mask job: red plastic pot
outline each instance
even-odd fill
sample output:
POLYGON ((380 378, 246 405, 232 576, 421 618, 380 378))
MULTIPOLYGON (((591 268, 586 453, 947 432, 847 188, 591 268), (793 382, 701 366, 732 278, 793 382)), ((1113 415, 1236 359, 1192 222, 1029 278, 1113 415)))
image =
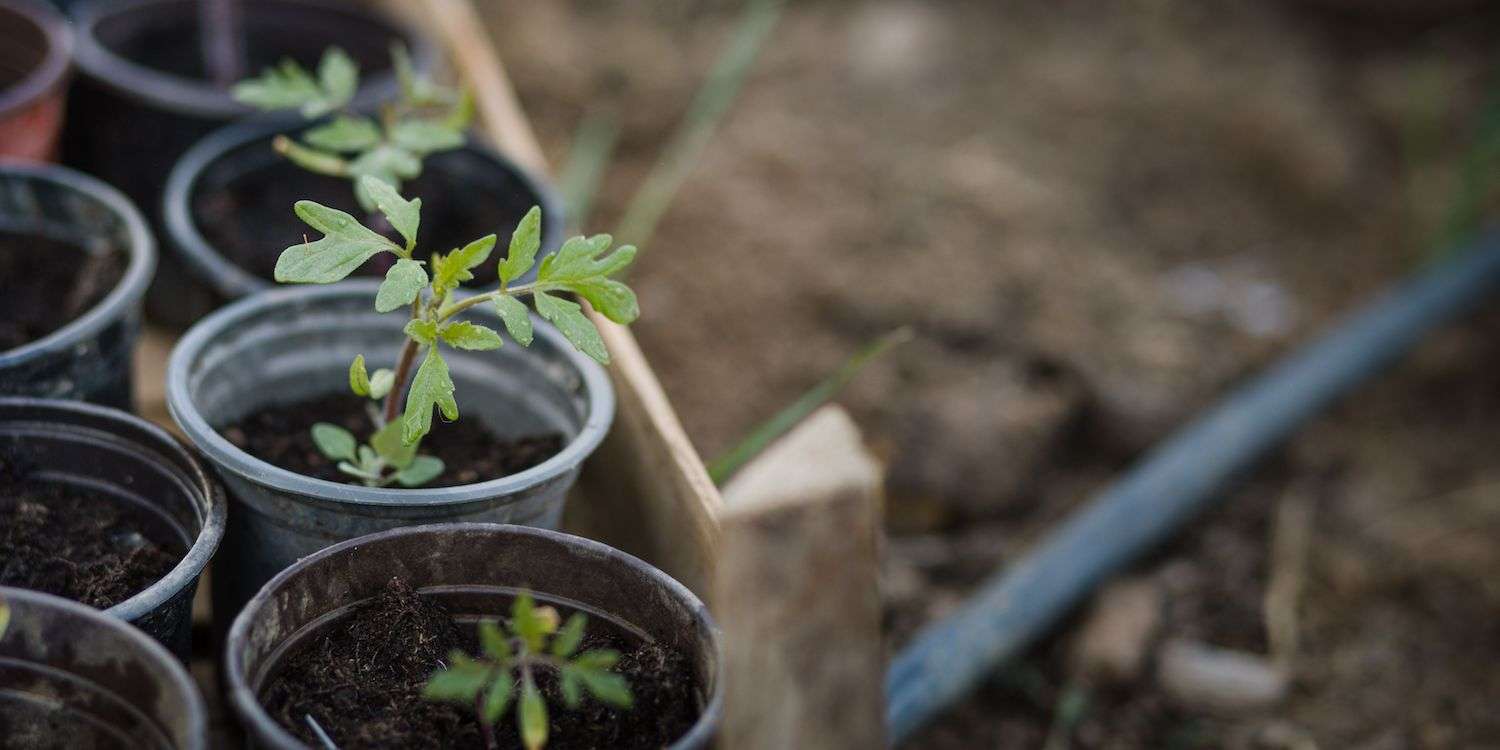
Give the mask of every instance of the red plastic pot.
POLYGON ((0 0, 0 156, 37 160, 54 160, 63 120, 66 83, 71 67, 73 40, 70 26, 59 12, 38 0, 0 0))

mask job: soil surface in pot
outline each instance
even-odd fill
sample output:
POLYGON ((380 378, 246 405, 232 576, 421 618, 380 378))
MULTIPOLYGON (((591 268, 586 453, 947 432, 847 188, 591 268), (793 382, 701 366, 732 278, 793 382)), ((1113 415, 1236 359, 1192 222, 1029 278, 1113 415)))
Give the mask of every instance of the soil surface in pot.
MULTIPOLYGON (((424 701, 421 687, 452 650, 477 651, 472 624, 457 622, 441 603, 417 594, 398 578, 383 592, 294 652, 262 692, 262 703, 276 720, 311 746, 320 746, 304 717, 311 715, 340 747, 483 748, 484 744, 473 710, 453 704, 424 701)), ((593 618, 581 649, 612 648, 623 654, 617 669, 630 682, 635 706, 627 710, 611 709, 587 697, 577 710, 565 709, 556 680, 549 674, 540 674, 537 682, 549 706, 549 750, 576 748, 662 748, 686 733, 700 713, 699 689, 688 658, 657 645, 633 639, 593 618)), ((520 748, 513 703, 494 730, 499 748, 520 748)))
POLYGON ((6 464, 4 457, 0 457, 0 585, 14 586, 62 596, 101 609, 113 606, 144 590, 168 573, 183 555, 164 540, 165 534, 139 513, 132 513, 121 501, 102 492, 33 479, 6 464))
MULTIPOLYGON (((193 221, 208 243, 233 264, 267 281, 273 280, 275 263, 283 249, 319 235, 296 217, 292 208, 298 200, 310 200, 351 213, 364 224, 401 242, 382 216, 366 214, 357 207, 349 181, 309 173, 283 161, 270 167, 251 171, 233 180, 225 189, 199 189, 192 198, 193 221)), ((502 257, 511 232, 531 205, 523 196, 478 187, 466 178, 480 158, 471 152, 457 151, 431 156, 421 176, 402 185, 402 194, 423 199, 417 258, 426 260, 432 251, 447 252, 494 232, 501 238, 493 261, 502 257)), ((395 261, 393 255, 379 254, 355 272, 354 276, 381 277, 395 261)), ((472 288, 496 283, 494 262, 474 268, 475 278, 465 284, 472 288)))
POLYGON ((20 347, 54 332, 94 306, 114 288, 124 274, 126 259, 118 252, 89 253, 76 244, 30 234, 0 231, 0 352, 20 347))
MULTIPOLYGON (((220 430, 227 440, 255 457, 304 476, 338 482, 352 480, 317 450, 309 431, 315 423, 326 422, 342 426, 361 439, 368 436, 371 424, 366 409, 367 400, 350 395, 336 395, 288 404, 272 405, 220 430)), ((445 473, 424 487, 457 486, 496 479, 536 466, 557 454, 564 446, 564 437, 557 433, 505 439, 494 434, 478 419, 471 417, 450 423, 437 423, 422 443, 421 451, 444 460, 445 473)))

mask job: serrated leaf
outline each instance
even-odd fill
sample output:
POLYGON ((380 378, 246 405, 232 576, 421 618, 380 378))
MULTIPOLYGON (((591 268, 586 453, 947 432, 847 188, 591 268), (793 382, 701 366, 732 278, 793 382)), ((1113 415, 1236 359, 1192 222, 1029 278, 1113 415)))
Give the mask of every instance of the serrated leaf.
POLYGON ((508 661, 512 655, 508 641, 508 637, 498 622, 492 619, 481 619, 478 624, 478 630, 481 648, 486 656, 495 661, 500 662, 508 661))
POLYGON ((635 293, 626 284, 602 277, 584 281, 567 283, 566 288, 589 301, 593 308, 612 321, 624 325, 631 323, 639 317, 640 311, 635 293))
POLYGON ((398 248, 388 239, 362 225, 347 213, 305 200, 295 203, 295 213, 309 226, 325 235, 322 239, 286 248, 278 259, 274 274, 276 281, 286 283, 329 283, 343 279, 375 255, 386 251, 397 252, 398 248))
POLYGON ((471 269, 483 263, 489 256, 496 242, 496 235, 490 234, 469 243, 462 248, 442 257, 440 261, 434 258, 434 287, 443 290, 455 289, 460 284, 473 278, 471 269))
POLYGON ((473 661, 465 657, 461 658, 459 653, 450 654, 449 667, 434 674, 423 687, 423 696, 428 699, 459 702, 472 706, 478 691, 484 688, 491 675, 491 669, 488 665, 473 661))
POLYGON ((460 349, 481 351, 497 349, 503 345, 503 341, 497 332, 485 326, 465 321, 445 323, 438 331, 439 336, 443 341, 456 348, 460 349))
POLYGON ((349 370, 349 384, 352 392, 360 396, 371 396, 371 382, 368 375, 364 358, 362 354, 356 356, 351 363, 349 370))
POLYGON ((591 280, 611 275, 627 267, 633 260, 637 252, 635 247, 630 245, 621 246, 607 255, 603 255, 609 248, 613 238, 605 233, 585 239, 581 236, 568 239, 557 253, 545 259, 539 271, 538 280, 542 282, 562 284, 591 280))
POLYGON ((438 408, 448 421, 457 420, 459 413, 454 394, 455 388, 446 363, 439 354, 437 346, 431 346, 417 372, 407 395, 406 407, 403 418, 403 442, 409 445, 415 444, 430 431, 434 406, 438 408))
POLYGON ((405 325, 403 330, 406 335, 426 345, 431 345, 435 343, 437 335, 437 328, 435 323, 427 320, 413 319, 405 325))
POLYGON ((416 444, 408 445, 402 440, 402 422, 398 420, 387 424, 379 430, 371 437, 370 445, 384 462, 398 470, 404 469, 413 463, 418 446, 416 444))
POLYGON ((597 329, 581 311, 581 306, 568 300, 538 291, 534 296, 537 311, 541 316, 554 324, 574 346, 589 357, 602 364, 608 364, 610 357, 597 329))
POLYGON ((281 62, 278 66, 266 68, 259 77, 245 80, 235 84, 231 90, 233 96, 238 102, 265 110, 296 109, 315 102, 321 102, 325 97, 324 91, 308 72, 293 60, 288 59, 281 62))
POLYGON ((371 399, 380 399, 385 397, 390 391, 394 383, 394 374, 392 370, 385 368, 380 368, 369 376, 368 395, 371 399))
POLYGON ((524 303, 513 297, 503 295, 493 299, 495 307, 511 337, 523 346, 529 346, 533 339, 533 327, 529 310, 524 303))
POLYGON ((573 613, 554 638, 551 645, 551 651, 554 656, 565 658, 571 656, 581 643, 583 638, 587 620, 586 616, 581 613, 573 613))
POLYGON ((548 734, 548 722, 545 704, 540 693, 535 685, 528 677, 524 683, 519 707, 518 720, 523 743, 528 750, 539 750, 546 745, 548 734))
POLYGON ((377 125, 369 117, 339 116, 331 122, 309 129, 302 137, 305 142, 312 146, 328 151, 347 153, 361 152, 377 145, 381 139, 381 134, 377 125))
MULTIPOLYGON (((362 175, 359 179, 361 186, 370 197, 375 206, 406 241, 408 251, 415 246, 420 221, 421 199, 405 200, 393 186, 376 176, 362 175)), ((423 286, 427 282, 423 272, 423 286)))
POLYGON ((576 709, 581 702, 581 693, 580 682, 576 670, 569 665, 564 665, 560 671, 559 686, 565 705, 571 709, 576 709))
POLYGON ((633 698, 626 679, 621 675, 615 673, 599 670, 575 670, 579 678, 594 697, 602 702, 616 707, 627 708, 632 704, 633 698))
POLYGON ((492 725, 499 721, 508 705, 514 692, 514 684, 508 675, 500 675, 493 682, 486 693, 483 711, 483 719, 486 724, 492 725))
POLYGON ((330 47, 321 58, 318 68, 318 80, 325 96, 323 101, 316 107, 303 106, 303 116, 311 118, 342 107, 353 98, 358 86, 358 67, 350 57, 339 47, 330 47))
POLYGON ((422 486, 441 475, 445 468, 444 462, 435 456, 425 455, 416 455, 408 466, 397 472, 394 479, 403 486, 409 488, 422 486))
POLYGON ((507 284, 525 275, 535 263, 535 258, 540 246, 541 209, 534 205, 521 219, 511 237, 507 256, 499 265, 498 274, 502 281, 507 284))
POLYGON ((313 425, 311 429, 311 435, 318 450, 326 457, 332 460, 354 460, 356 456, 357 441, 349 431, 339 426, 324 422, 320 422, 313 425))
POLYGON ((452 128, 446 123, 427 120, 405 120, 396 124, 392 129, 390 135, 395 144, 416 154, 422 155, 454 149, 464 145, 465 139, 461 130, 452 128))
POLYGON ((401 258, 388 271, 377 292, 375 307, 378 312, 389 312, 408 305, 415 301, 428 282, 427 274, 419 262, 406 258, 401 258))

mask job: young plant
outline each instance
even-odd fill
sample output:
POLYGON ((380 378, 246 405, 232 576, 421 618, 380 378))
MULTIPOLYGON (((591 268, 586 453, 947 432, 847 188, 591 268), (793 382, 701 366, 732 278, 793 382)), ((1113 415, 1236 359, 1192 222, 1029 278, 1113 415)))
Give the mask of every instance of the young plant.
POLYGON ((362 177, 375 177, 399 191, 403 181, 419 177, 425 156, 464 145, 464 133, 473 115, 473 102, 468 93, 437 85, 415 71, 405 47, 394 45, 391 53, 400 86, 400 98, 380 105, 377 119, 351 111, 350 104, 358 87, 359 71, 352 59, 339 48, 329 48, 322 56, 315 76, 290 59, 264 71, 260 77, 236 83, 232 93, 238 101, 268 111, 296 109, 310 121, 334 113, 333 120, 308 130, 300 143, 282 134, 272 142, 276 151, 303 168, 316 173, 351 179, 359 205, 368 213, 376 210, 375 199, 363 186, 362 177))
POLYGON ((507 257, 498 262, 498 288, 455 298, 458 285, 473 278, 473 269, 487 262, 497 238, 491 233, 445 255, 434 253, 428 263, 415 258, 421 199, 403 199, 392 186, 375 177, 362 176, 359 184, 405 243, 398 243, 363 225, 350 214, 306 200, 295 203, 295 214, 324 237, 284 249, 275 266, 275 280, 285 283, 331 283, 343 279, 373 257, 387 252, 396 258, 376 292, 375 309, 381 313, 407 308, 410 316, 394 372, 382 369, 369 375, 362 355, 355 358, 349 370, 350 388, 358 395, 384 401, 382 410, 371 409, 374 432, 363 446, 345 429, 322 422, 313 428, 314 443, 345 472, 372 486, 418 486, 438 476, 444 468, 439 458, 417 455, 417 446, 431 428, 434 408, 449 422, 459 417, 454 385, 441 349, 492 350, 504 344, 497 330, 455 317, 478 305, 491 305, 512 339, 526 347, 533 341, 532 321, 524 298, 529 297, 538 315, 554 324, 577 349, 604 365, 610 357, 597 329, 576 302, 559 295, 568 292, 583 298, 609 320, 627 325, 640 315, 636 295, 628 286, 609 277, 628 267, 637 251, 628 245, 611 250, 610 235, 575 236, 540 263, 535 281, 511 286, 534 266, 540 246, 541 208, 533 207, 520 222, 510 240, 507 257))
POLYGON ((626 678, 611 671, 620 658, 614 650, 600 649, 577 653, 587 625, 586 615, 575 613, 560 630, 557 610, 547 606, 535 606, 530 594, 522 593, 514 600, 509 623, 481 619, 477 627, 483 656, 476 660, 459 651, 451 653, 447 664, 430 678, 423 689, 425 699, 452 702, 474 709, 488 749, 498 747, 493 729, 519 690, 516 719, 521 740, 528 750, 543 748, 548 738, 547 706, 535 681, 538 670, 549 670, 556 674, 564 704, 571 709, 580 705, 585 691, 604 704, 628 709, 633 700, 626 678))

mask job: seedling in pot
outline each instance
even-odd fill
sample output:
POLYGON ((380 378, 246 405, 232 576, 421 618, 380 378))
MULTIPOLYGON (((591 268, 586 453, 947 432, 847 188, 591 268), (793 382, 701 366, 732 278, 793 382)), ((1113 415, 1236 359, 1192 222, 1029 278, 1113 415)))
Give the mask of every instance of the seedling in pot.
POLYGON ((615 650, 601 649, 578 652, 588 623, 585 615, 576 612, 559 628, 560 617, 554 608, 535 605, 530 595, 523 592, 514 600, 508 624, 486 619, 479 622, 478 633, 483 655, 476 660, 457 650, 449 655, 449 663, 430 678, 423 691, 429 700, 454 702, 474 709, 488 749, 498 747, 493 728, 515 699, 518 732, 527 750, 543 748, 548 739, 547 705, 536 683, 537 672, 547 669, 556 675, 563 702, 568 709, 578 708, 586 693, 604 704, 622 708, 631 707, 632 695, 626 679, 611 670, 621 657, 615 650))
POLYGON ((314 75, 290 59, 234 86, 233 93, 238 101, 268 111, 298 109, 305 118, 314 119, 333 114, 333 120, 306 131, 300 143, 285 135, 276 137, 272 147, 297 165, 312 172, 352 180, 357 201, 366 212, 375 212, 376 200, 364 186, 363 177, 375 177, 399 191, 403 181, 419 177, 425 156, 462 147, 474 109, 469 93, 438 85, 416 73, 406 49, 396 44, 391 51, 401 91, 398 99, 380 104, 377 118, 351 111, 350 104, 358 87, 359 71, 352 59, 336 46, 325 51, 314 75))
POLYGON ((441 349, 492 350, 504 344, 497 330, 455 317, 477 305, 492 305, 512 339, 526 347, 534 340, 529 308, 521 299, 529 297, 538 314, 555 325, 580 351, 604 365, 610 357, 598 330, 576 302, 559 295, 569 292, 585 299, 603 316, 622 325, 632 322, 640 315, 636 295, 628 286, 609 277, 625 269, 637 254, 629 244, 612 250, 610 235, 575 236, 539 263, 535 282, 510 285, 533 269, 540 246, 541 210, 535 206, 524 216, 511 237, 507 257, 498 263, 498 288, 456 299, 454 293, 460 284, 473 278, 472 270, 487 261, 498 238, 493 233, 427 262, 415 258, 421 199, 405 200, 390 184, 369 175, 360 177, 361 190, 372 197, 378 210, 405 241, 402 245, 367 227, 347 213, 305 200, 294 205, 297 215, 324 238, 286 248, 275 266, 275 280, 285 283, 331 283, 343 279, 373 257, 388 253, 396 258, 376 293, 375 307, 380 313, 409 308, 404 341, 394 369, 368 372, 363 355, 354 358, 348 373, 352 392, 384 403, 381 409, 370 408, 373 432, 364 445, 345 429, 322 422, 311 431, 319 450, 343 471, 370 486, 420 486, 440 475, 444 467, 439 458, 417 454, 420 441, 431 431, 434 408, 448 421, 459 419, 455 388, 441 349))

